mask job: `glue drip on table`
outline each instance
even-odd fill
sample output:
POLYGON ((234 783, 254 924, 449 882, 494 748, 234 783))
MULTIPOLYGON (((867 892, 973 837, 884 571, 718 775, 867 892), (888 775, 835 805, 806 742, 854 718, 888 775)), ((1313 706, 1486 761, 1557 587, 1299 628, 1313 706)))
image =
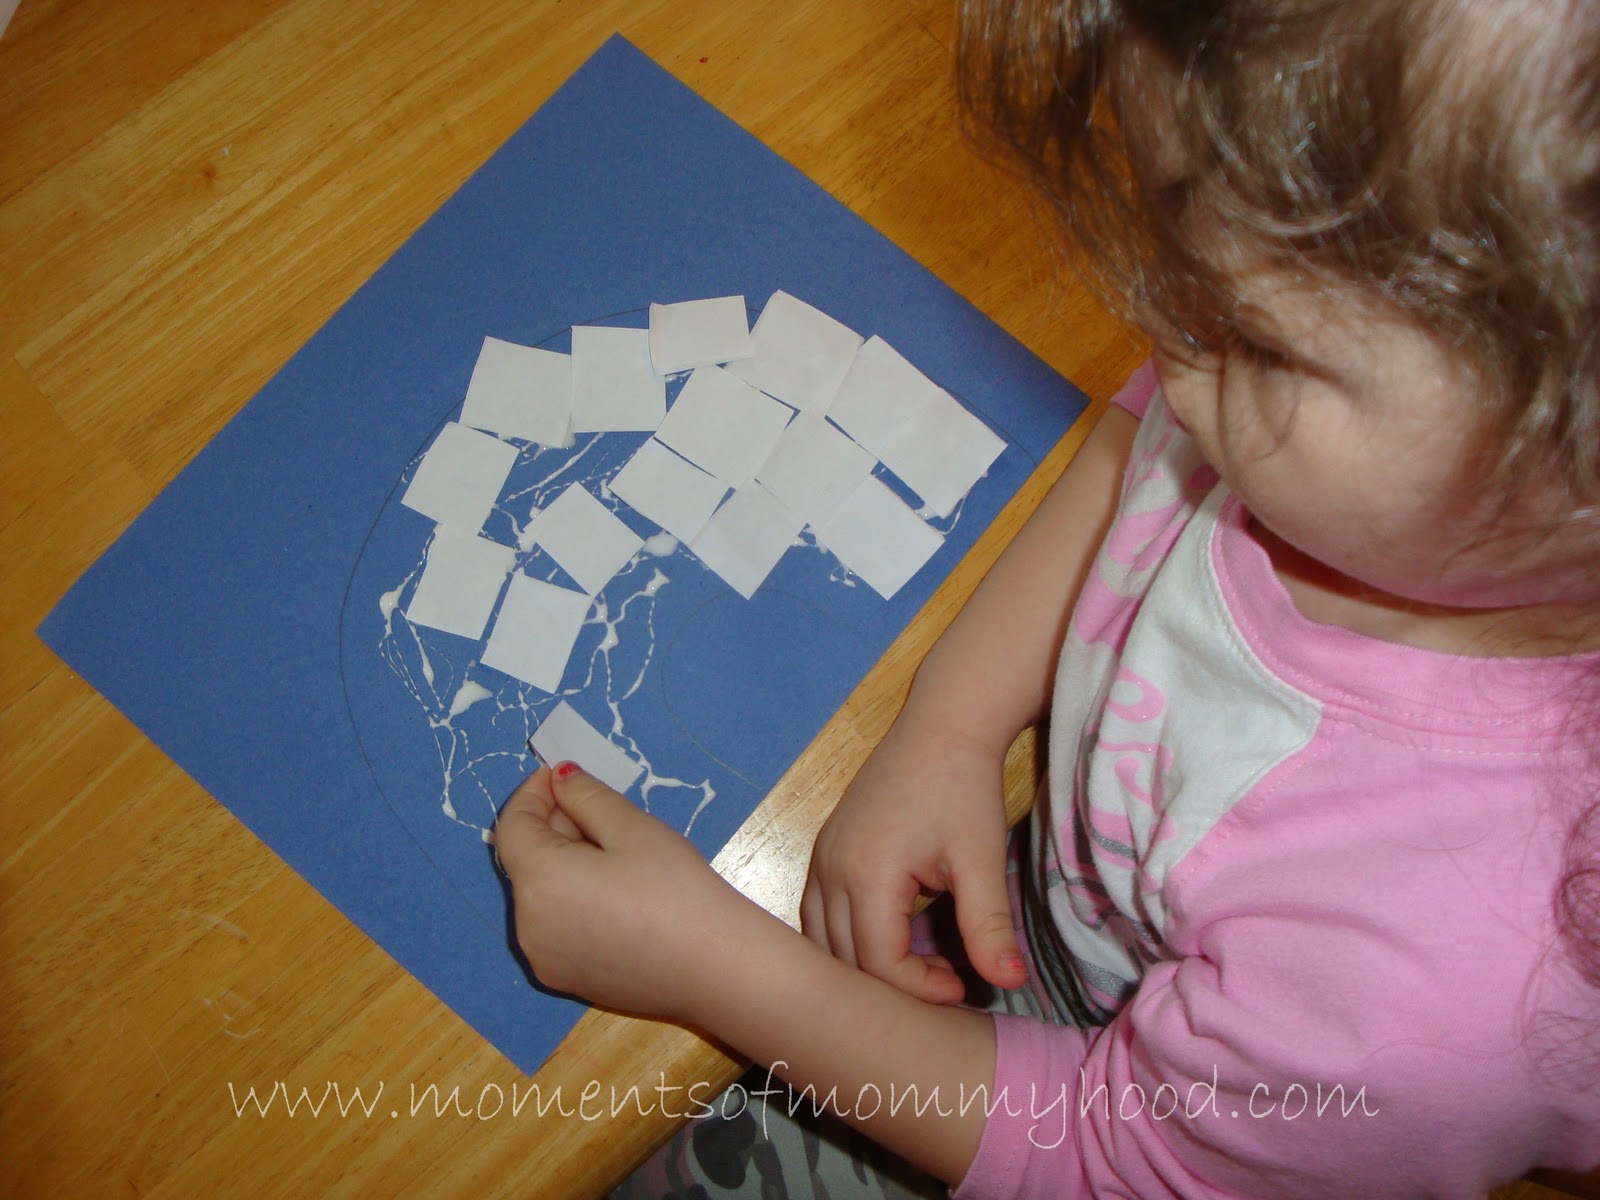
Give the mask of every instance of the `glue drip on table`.
MULTIPOLYGON (((644 809, 662 815, 660 791, 684 791, 692 806, 679 831, 688 834, 701 813, 717 798, 710 779, 695 783, 658 772, 644 748, 626 731, 625 707, 643 684, 657 648, 654 612, 656 596, 671 580, 658 564, 679 554, 679 542, 669 534, 658 533, 644 540, 643 548, 595 601, 579 641, 590 648, 582 676, 568 669, 575 682, 553 695, 480 664, 483 645, 440 634, 406 620, 403 603, 426 565, 426 550, 405 577, 377 601, 384 627, 377 650, 427 720, 439 757, 441 814, 489 842, 497 811, 506 796, 483 782, 484 767, 514 759, 517 774, 526 775, 534 764, 528 741, 545 716, 564 698, 601 692, 612 719, 607 736, 645 769, 637 792, 644 809), (619 584, 632 582, 633 590, 619 596, 619 584)), ((519 546, 519 569, 551 581, 559 572, 548 558, 530 557, 525 514, 540 509, 571 483, 601 484, 606 470, 590 470, 584 461, 599 435, 575 451, 530 447, 522 453, 510 486, 485 525, 497 540, 519 546), (519 483, 519 477, 539 474, 540 460, 559 456, 563 461, 533 482, 519 483)))

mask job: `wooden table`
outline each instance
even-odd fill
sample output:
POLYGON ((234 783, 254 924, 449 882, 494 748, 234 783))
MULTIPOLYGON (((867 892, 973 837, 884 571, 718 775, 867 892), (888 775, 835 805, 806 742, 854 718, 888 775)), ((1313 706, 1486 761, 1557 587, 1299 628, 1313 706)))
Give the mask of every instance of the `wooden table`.
MULTIPOLYGON (((600 0, 410 3, 399 0, 24 0, 0 47, 0 544, 5 552, 0 649, 0 1193, 111 1196, 595 1196, 667 1133, 671 1122, 624 1113, 595 1122, 510 1107, 531 1083, 321 898, 40 644, 31 631, 62 592, 328 317, 612 31, 620 32, 862 215, 1090 392, 1104 397, 1139 354, 1136 340, 1054 276, 1018 186, 983 166, 959 138, 948 88, 952 19, 943 0, 600 0), (282 1081, 292 1090, 385 1086, 371 1118, 323 1111, 236 1116, 236 1098, 282 1081), (411 1085, 455 1093, 470 1116, 411 1115, 411 1085)), ((1036 495, 1035 488, 982 543, 718 861, 747 892, 792 918, 813 832, 895 710, 913 665, 1036 495)), ((737 1066, 689 1032, 591 1013, 533 1082, 574 1108, 591 1079, 618 1090, 729 1081, 737 1066)))
MULTIPOLYGON (((0 1194, 110 1197, 525 1196, 577 1200, 597 1195, 670 1131, 662 1117, 564 1118, 511 1098, 562 1086, 570 1109, 591 1080, 617 1090, 726 1083, 738 1066, 690 1032, 591 1013, 531 1083, 283 864, 42 646, 31 631, 65 589, 322 323, 613 30, 621 33, 837 196, 1098 399, 1106 396, 1142 354, 1141 343, 1057 272, 1021 186, 984 165, 959 137, 948 84, 953 22, 946 0, 209 0, 24 0, 0 50, 0 741, 0 1194), (373 1116, 336 1103, 237 1115, 249 1087, 265 1098, 280 1080, 294 1094, 361 1087, 373 1116), (460 1107, 436 1117, 429 1084, 460 1107)), ((717 860, 751 896, 792 919, 812 837, 843 786, 895 713, 915 664, 1069 455, 1071 435, 717 860)), ((1020 796, 1034 767, 1026 742, 1012 756, 1020 796)))

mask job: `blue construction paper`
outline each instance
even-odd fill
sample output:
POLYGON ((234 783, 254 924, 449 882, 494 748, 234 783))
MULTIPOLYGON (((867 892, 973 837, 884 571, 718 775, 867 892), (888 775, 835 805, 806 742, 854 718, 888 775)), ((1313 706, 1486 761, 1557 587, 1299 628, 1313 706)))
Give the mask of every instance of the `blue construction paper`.
MULTIPOLYGON (((535 1070, 582 1012, 579 1003, 540 990, 514 948, 504 888, 477 828, 533 764, 522 743, 556 700, 474 665, 479 646, 447 634, 416 634, 384 609, 386 595, 404 607, 432 525, 398 500, 436 430, 458 413, 484 335, 564 351, 572 324, 646 325, 648 304, 743 293, 754 312, 780 287, 867 335, 880 334, 1005 438, 1008 448, 950 521, 945 547, 892 601, 884 601, 815 546, 792 548, 752 601, 742 599, 683 550, 644 558, 600 594, 608 620, 585 626, 563 687, 569 704, 651 765, 633 795, 713 854, 753 810, 1082 409, 1084 397, 935 277, 619 37, 611 38, 321 329, 75 585, 39 630, 55 650, 304 877, 523 1070, 535 1070), (495 694, 450 718, 450 702, 469 679, 495 694)), ((581 435, 571 450, 526 449, 484 534, 513 545, 520 513, 578 481, 599 493, 644 435, 581 435)), ((538 553, 524 558, 530 573, 571 585, 538 553)), ((625 508, 619 512, 644 537, 656 529, 625 508)))

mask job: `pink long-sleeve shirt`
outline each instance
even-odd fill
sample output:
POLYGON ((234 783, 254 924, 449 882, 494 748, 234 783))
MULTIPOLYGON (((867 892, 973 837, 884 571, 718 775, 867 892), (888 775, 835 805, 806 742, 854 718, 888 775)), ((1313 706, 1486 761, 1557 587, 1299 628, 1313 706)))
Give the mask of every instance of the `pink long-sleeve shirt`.
POLYGON ((1574 706, 1600 691, 1600 655, 1532 659, 1460 657, 1384 642, 1309 621, 1296 611, 1234 497, 1171 418, 1148 366, 1133 377, 1118 401, 1143 416, 1116 517, 1073 616, 1056 683, 1050 738, 1050 814, 1050 908, 1084 994, 1107 1023, 1085 1030, 1013 1016, 997 1016, 998 1057, 989 1120, 958 1197, 1471 1197, 1538 1164, 1583 1169, 1600 1162, 1600 993, 1579 979, 1559 940, 1552 907, 1573 817, 1595 794, 1597 732, 1572 729, 1574 706))

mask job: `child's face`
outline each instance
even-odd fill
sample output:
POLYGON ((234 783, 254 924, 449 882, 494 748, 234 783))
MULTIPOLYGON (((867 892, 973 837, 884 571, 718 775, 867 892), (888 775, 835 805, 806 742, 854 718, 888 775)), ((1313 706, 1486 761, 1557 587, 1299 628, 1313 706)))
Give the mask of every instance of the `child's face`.
MULTIPOLYGON (((1406 602, 1481 610, 1556 604, 1600 611, 1600 538, 1593 520, 1550 531, 1581 505, 1551 482, 1535 481, 1511 507, 1486 481, 1486 407, 1466 349, 1447 345, 1384 301, 1360 289, 1274 267, 1252 267, 1249 250, 1202 212, 1181 208, 1158 216, 1180 240, 1220 255, 1248 328, 1236 328, 1225 352, 1197 356, 1182 349, 1183 340, 1151 321, 1157 364, 1169 405, 1259 522, 1284 542, 1351 582, 1406 602)), ((1195 166, 1178 139, 1177 70, 1135 41, 1119 63, 1114 95, 1132 165, 1153 204, 1195 166)))
POLYGON ((1596 539, 1592 529, 1547 537, 1547 527, 1573 505, 1552 495, 1528 497, 1508 517, 1499 513, 1500 496, 1487 493, 1476 448, 1482 419, 1467 359, 1396 313, 1381 311, 1334 290, 1261 272, 1241 289, 1258 317, 1241 347, 1203 358, 1161 346, 1173 341, 1156 328, 1157 365, 1169 406, 1258 521, 1280 539, 1348 579, 1402 600, 1455 607, 1496 608, 1555 603, 1591 606, 1597 602, 1596 539))

